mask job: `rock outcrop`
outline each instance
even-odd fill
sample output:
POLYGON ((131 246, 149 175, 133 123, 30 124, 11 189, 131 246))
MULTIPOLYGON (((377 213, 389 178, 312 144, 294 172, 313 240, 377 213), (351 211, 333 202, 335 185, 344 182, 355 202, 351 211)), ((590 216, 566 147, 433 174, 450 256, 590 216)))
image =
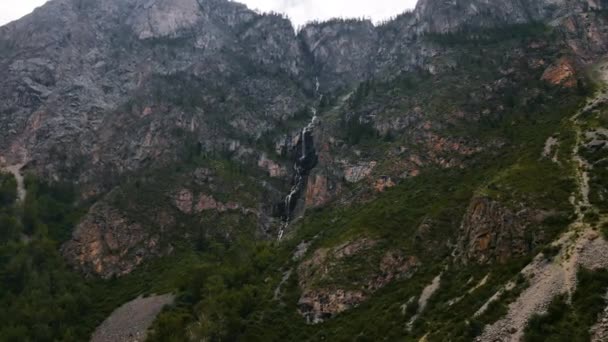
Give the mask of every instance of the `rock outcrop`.
POLYGON ((542 79, 554 85, 559 85, 570 88, 576 86, 577 82, 574 65, 572 61, 566 58, 561 58, 553 65, 546 69, 542 76, 542 79))
POLYGON ((284 177, 288 175, 287 169, 285 167, 270 159, 268 159, 266 155, 262 155, 258 161, 258 166, 263 169, 267 171, 270 177, 277 178, 284 177))
POLYGON ((347 182, 352 183, 356 183, 361 181, 367 177, 369 177, 372 173, 377 164, 374 160, 370 162, 362 162, 357 165, 347 167, 344 172, 344 177, 347 182))
POLYGON ((320 66, 319 74, 321 78, 319 80, 320 84, 327 88, 332 89, 371 77, 371 62, 379 47, 378 32, 370 20, 333 20, 325 23, 307 25, 300 31, 299 36, 312 56, 315 63, 320 66))
POLYGON ((318 207, 328 203, 332 199, 340 192, 340 185, 333 184, 332 180, 329 180, 327 176, 321 174, 317 174, 313 176, 310 176, 307 183, 307 187, 305 197, 305 203, 306 207, 318 207))
POLYGON ((168 38, 177 38, 186 33, 192 30, 197 22, 202 19, 203 14, 200 10, 198 0, 157 0, 146 4, 138 5, 135 9, 136 15, 131 19, 133 31, 139 39, 168 38))
POLYGON ((477 197, 472 200, 462 221, 459 234, 457 253, 462 261, 468 263, 486 264, 492 262, 505 263, 511 258, 526 255, 532 250, 534 245, 528 236, 535 233, 530 232, 528 228, 533 221, 534 216, 531 210, 525 209, 516 210, 505 206, 489 198, 483 197, 477 197))
POLYGON ((196 196, 190 189, 181 189, 171 197, 172 205, 182 213, 188 215, 193 215, 202 213, 208 211, 213 211, 219 213, 230 211, 239 211, 245 215, 250 214, 258 215, 256 210, 243 207, 241 204, 234 202, 230 202, 224 203, 216 199, 211 195, 200 193, 196 196))
POLYGON ((83 221, 76 227, 72 240, 63 245, 62 252, 68 261, 76 268, 88 275, 97 275, 103 278, 109 278, 130 273, 134 268, 150 257, 164 253, 161 247, 158 235, 152 233, 141 224, 128 219, 122 211, 105 204, 99 204, 92 207, 83 221))
POLYGON ((185 214, 191 214, 193 210, 194 196, 191 190, 185 189, 181 189, 172 198, 174 206, 180 211, 185 214))
POLYGON ((375 190, 378 192, 382 192, 389 188, 396 186, 396 185, 391 178, 392 177, 387 176, 383 176, 376 180, 376 181, 374 185, 375 190))
POLYGON ((302 262, 298 268, 299 285, 302 291, 298 304, 299 312, 306 318, 309 323, 319 323, 335 315, 355 307, 368 299, 371 294, 387 285, 393 280, 406 278, 412 275, 421 262, 414 256, 404 256, 400 251, 392 250, 385 252, 379 260, 377 267, 371 270, 367 269, 358 274, 351 275, 351 284, 334 283, 334 279, 339 278, 345 270, 340 267, 346 263, 353 262, 354 257, 369 253, 379 242, 364 238, 329 249, 324 248, 316 250, 310 258, 302 262))

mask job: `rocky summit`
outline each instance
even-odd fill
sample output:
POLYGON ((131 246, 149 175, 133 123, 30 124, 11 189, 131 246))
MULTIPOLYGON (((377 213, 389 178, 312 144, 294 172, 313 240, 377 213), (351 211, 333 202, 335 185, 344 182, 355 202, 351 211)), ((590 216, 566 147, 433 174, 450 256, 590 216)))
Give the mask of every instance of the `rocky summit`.
POLYGON ((239 341, 605 341, 608 329, 608 0, 420 0, 414 9, 379 24, 356 18, 310 23, 296 30, 284 14, 258 12, 230 0, 51 0, 30 15, 0 27, 0 299, 0 341, 239 341))

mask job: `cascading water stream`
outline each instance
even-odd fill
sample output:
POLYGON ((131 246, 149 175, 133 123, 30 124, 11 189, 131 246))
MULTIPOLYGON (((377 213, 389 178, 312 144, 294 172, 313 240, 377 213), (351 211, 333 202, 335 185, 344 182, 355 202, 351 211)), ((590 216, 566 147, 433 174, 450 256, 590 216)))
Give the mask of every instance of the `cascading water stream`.
MULTIPOLYGON (((301 144, 301 154, 297 155, 294 164, 294 178, 293 185, 289 193, 285 198, 284 203, 284 212, 280 229, 279 228, 278 238, 279 242, 283 237, 285 231, 288 227, 292 218, 291 216, 295 206, 294 204, 303 188, 305 184, 306 174, 309 170, 307 167, 311 156, 307 150, 307 137, 312 137, 312 133, 317 122, 317 108, 313 107, 311 110, 313 114, 311 121, 301 130, 299 143, 301 144)), ((315 94, 319 93, 320 84, 317 77, 315 84, 315 94)), ((318 96, 319 101, 323 98, 322 94, 318 96)), ((312 153, 314 156, 314 149, 312 153)))

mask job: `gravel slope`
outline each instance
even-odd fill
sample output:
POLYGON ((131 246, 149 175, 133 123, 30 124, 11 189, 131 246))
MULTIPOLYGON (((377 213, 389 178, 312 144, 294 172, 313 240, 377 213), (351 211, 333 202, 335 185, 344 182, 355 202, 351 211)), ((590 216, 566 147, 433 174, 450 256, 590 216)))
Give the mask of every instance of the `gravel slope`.
POLYGON ((147 330, 151 325, 164 306, 172 303, 175 297, 171 294, 147 297, 146 298, 140 297, 123 305, 117 309, 96 329, 91 338, 91 342, 134 342, 145 341, 147 330))

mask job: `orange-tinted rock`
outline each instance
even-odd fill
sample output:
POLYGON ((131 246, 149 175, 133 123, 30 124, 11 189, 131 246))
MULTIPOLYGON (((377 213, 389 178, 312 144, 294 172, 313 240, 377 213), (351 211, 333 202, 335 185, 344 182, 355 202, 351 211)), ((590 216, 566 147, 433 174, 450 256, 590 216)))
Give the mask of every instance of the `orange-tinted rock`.
POLYGON ((217 210, 220 205, 212 196, 204 195, 206 194, 201 194, 194 209, 195 212, 199 213, 203 211, 212 210, 217 210))
POLYGON ((198 200, 194 206, 193 212, 198 214, 207 211, 215 211, 221 213, 229 211, 235 211, 239 210, 245 214, 258 214, 257 210, 245 208, 240 204, 235 202, 231 202, 223 203, 215 199, 212 195, 200 194, 198 200))
POLYGON ((92 207, 87 215, 76 228, 73 234, 73 238, 62 246, 62 253, 67 260, 69 264, 88 275, 95 275, 105 278, 124 275, 129 273, 142 262, 149 257, 160 254, 158 241, 159 237, 152 234, 140 224, 127 219, 119 210, 103 204, 99 204, 92 207))
POLYGON ((377 192, 382 192, 389 188, 396 186, 396 185, 392 180, 390 177, 384 176, 376 180, 374 187, 377 192))
POLYGON ((233 202, 229 202, 225 204, 224 207, 225 210, 237 210, 241 209, 241 206, 237 203, 233 202))
POLYGON ((141 117, 145 117, 150 115, 154 112, 153 111, 151 107, 145 107, 143 111, 142 112, 141 117))
POLYGON ((284 177, 288 174, 286 168, 277 163, 272 160, 268 159, 265 155, 262 155, 258 161, 258 166, 263 169, 267 171, 270 177, 276 178, 280 177, 284 177))
POLYGON ((546 81, 554 85, 559 85, 570 88, 576 86, 577 82, 575 73, 575 69, 573 63, 569 59, 565 58, 561 58, 554 64, 548 67, 545 71, 542 76, 542 80, 546 81))
POLYGON ((327 203, 332 197, 332 196, 329 190, 327 177, 323 175, 316 175, 309 178, 307 186, 306 193, 305 202, 307 207, 313 207, 320 206, 327 203))
POLYGON ((525 255, 531 252, 533 241, 529 237, 540 232, 528 232, 530 224, 542 219, 532 211, 528 209, 515 210, 505 206, 489 198, 481 197, 472 200, 461 224, 461 228, 458 252, 463 262, 469 262, 483 264, 494 262, 505 263, 511 258, 525 255))
POLYGON ((180 189, 173 197, 173 203, 182 213, 187 214, 191 214, 193 205, 193 195, 191 191, 187 189, 180 189))

